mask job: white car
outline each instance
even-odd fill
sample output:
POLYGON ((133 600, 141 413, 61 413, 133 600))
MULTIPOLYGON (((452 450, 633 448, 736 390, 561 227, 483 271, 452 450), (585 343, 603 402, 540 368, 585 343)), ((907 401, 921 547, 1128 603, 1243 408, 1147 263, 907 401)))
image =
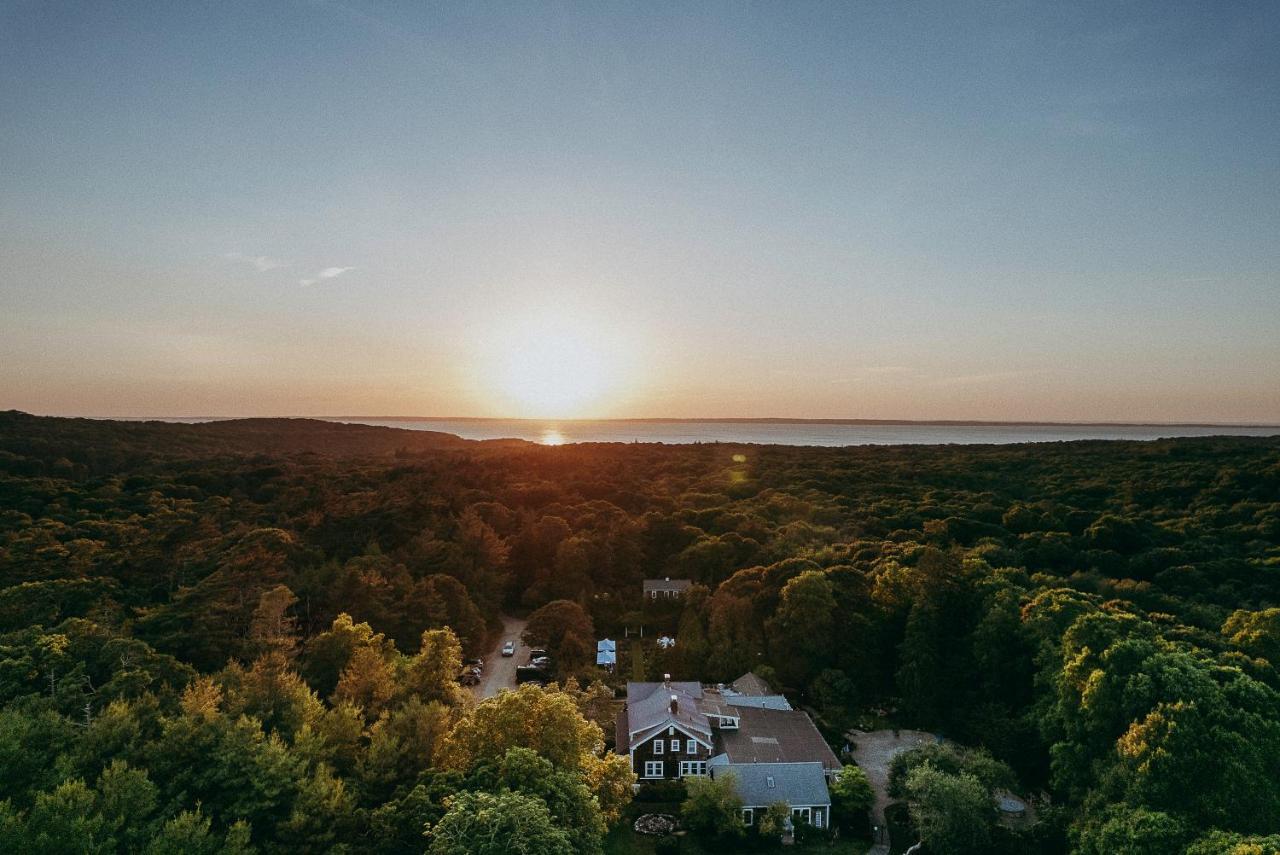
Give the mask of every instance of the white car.
POLYGON ((511 657, 515 655, 515 642, 511 641, 507 641, 502 647, 501 654, 504 657, 511 657))

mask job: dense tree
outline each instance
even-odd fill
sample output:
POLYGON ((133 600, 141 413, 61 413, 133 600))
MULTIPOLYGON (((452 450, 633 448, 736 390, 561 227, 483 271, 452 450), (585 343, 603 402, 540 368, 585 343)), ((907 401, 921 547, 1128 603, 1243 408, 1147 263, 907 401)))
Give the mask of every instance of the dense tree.
POLYGON ((740 838, 745 830, 742 819, 742 802, 736 791, 735 779, 730 772, 713 777, 693 778, 688 781, 688 796, 682 807, 682 821, 692 832, 724 839, 740 838))
POLYGON ((545 803, 536 798, 515 792, 493 793, 462 791, 450 799, 448 812, 428 832, 430 855, 508 855, 515 852, 524 855, 559 855, 574 851, 568 833, 556 825, 545 803))
POLYGON ((553 601, 533 612, 529 617, 524 634, 525 643, 544 647, 552 656, 561 670, 568 674, 586 664, 595 651, 594 628, 591 618, 579 604, 573 601, 561 599, 553 601))
MULTIPOLYGON (((591 679, 595 633, 621 639, 637 680, 668 672, 714 683, 756 670, 840 733, 882 709, 898 724, 929 726, 949 740, 894 764, 898 791, 915 775, 922 831, 981 829, 976 792, 1049 790, 1054 804, 1026 834, 988 826, 991 851, 1065 852, 1065 834, 1080 851, 1268 852, 1280 825, 1280 679, 1275 568, 1280 549, 1280 441, 1231 438, 986 447, 820 448, 606 445, 544 449, 519 443, 470 444, 442 435, 297 420, 166 426, 0 416, 0 848, 142 851, 421 850, 461 793, 526 798, 558 824, 595 828, 580 797, 589 791, 604 823, 617 822, 635 781, 625 759, 602 752, 621 674, 604 689, 523 690, 475 706, 455 682, 459 657, 483 652, 503 605, 547 611, 532 622, 567 674, 591 679), (641 579, 658 574, 695 579, 685 598, 658 606, 640 600, 641 579), (673 652, 646 647, 655 629, 679 638, 673 652), (644 625, 643 643, 622 631, 644 625)), ((569 839, 572 849, 590 849, 595 831, 569 839)))
POLYGON ((834 820, 843 826, 857 833, 865 833, 867 825, 867 816, 875 802, 875 793, 865 772, 856 765, 850 764, 845 766, 829 786, 834 820))
POLYGON ((985 851, 989 845, 995 822, 994 805, 988 791, 976 777, 967 773, 949 774, 927 762, 912 770, 907 777, 905 787, 913 822, 928 850, 939 855, 966 855, 985 851))

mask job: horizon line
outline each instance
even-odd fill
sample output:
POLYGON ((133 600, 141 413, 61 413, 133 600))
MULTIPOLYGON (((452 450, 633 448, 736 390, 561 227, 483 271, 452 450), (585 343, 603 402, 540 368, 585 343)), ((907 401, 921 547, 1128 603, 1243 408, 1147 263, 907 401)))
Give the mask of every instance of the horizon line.
POLYGON ((486 422, 561 423, 594 423, 753 424, 899 425, 977 426, 1167 427, 1280 429, 1280 423, 1243 421, 1136 421, 1114 420, 961 419, 853 418, 766 417, 587 417, 553 418, 491 416, 403 416, 381 415, 252 415, 248 416, 184 415, 158 416, 91 415, 87 416, 44 416, 56 418, 79 418, 122 421, 225 421, 259 419, 303 419, 337 422, 382 421, 486 422))

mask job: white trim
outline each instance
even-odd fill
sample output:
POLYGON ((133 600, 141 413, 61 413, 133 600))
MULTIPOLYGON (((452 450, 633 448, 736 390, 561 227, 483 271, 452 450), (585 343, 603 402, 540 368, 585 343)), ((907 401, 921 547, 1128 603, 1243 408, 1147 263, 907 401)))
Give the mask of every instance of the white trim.
POLYGON ((659 725, 653 725, 629 733, 629 739, 635 747, 654 737, 665 733, 673 733, 677 731, 694 740, 710 751, 714 746, 710 740, 689 729, 681 723, 676 723, 669 720, 659 725), (647 734, 638 740, 637 734, 647 734))
POLYGON ((686 753, 691 754, 697 754, 697 744, 696 740, 690 739, 686 743, 686 753))
POLYGON ((679 764, 679 773, 680 777, 694 776, 699 777, 707 775, 706 762, 698 760, 692 761, 682 760, 679 764))
POLYGON ((651 761, 645 761, 645 773, 643 777, 647 779, 662 778, 665 776, 665 767, 662 761, 651 761), (652 771, 657 766, 657 772, 652 771))
POLYGON ((744 825, 751 827, 754 823, 754 808, 750 807, 744 807, 742 810, 742 818, 744 825))
POLYGON ((664 740, 660 738, 657 738, 652 741, 653 747, 652 753, 655 755, 659 755, 664 754, 665 746, 664 740))
POLYGON ((673 754, 677 754, 681 753, 681 748, 682 748, 680 739, 671 739, 671 751, 673 754))

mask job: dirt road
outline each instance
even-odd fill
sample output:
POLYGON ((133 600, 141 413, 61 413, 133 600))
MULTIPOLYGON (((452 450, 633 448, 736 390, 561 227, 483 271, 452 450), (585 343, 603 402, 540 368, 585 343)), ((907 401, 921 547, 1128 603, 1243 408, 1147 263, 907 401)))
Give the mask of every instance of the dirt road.
POLYGON ((504 629, 493 649, 484 656, 485 666, 481 682, 471 688, 477 699, 492 697, 504 688, 515 688, 516 666, 528 661, 529 649, 520 641, 520 637, 525 628, 526 620, 504 615, 503 619, 504 629), (514 641, 516 645, 516 655, 511 657, 501 657, 501 648, 508 641, 514 641))

